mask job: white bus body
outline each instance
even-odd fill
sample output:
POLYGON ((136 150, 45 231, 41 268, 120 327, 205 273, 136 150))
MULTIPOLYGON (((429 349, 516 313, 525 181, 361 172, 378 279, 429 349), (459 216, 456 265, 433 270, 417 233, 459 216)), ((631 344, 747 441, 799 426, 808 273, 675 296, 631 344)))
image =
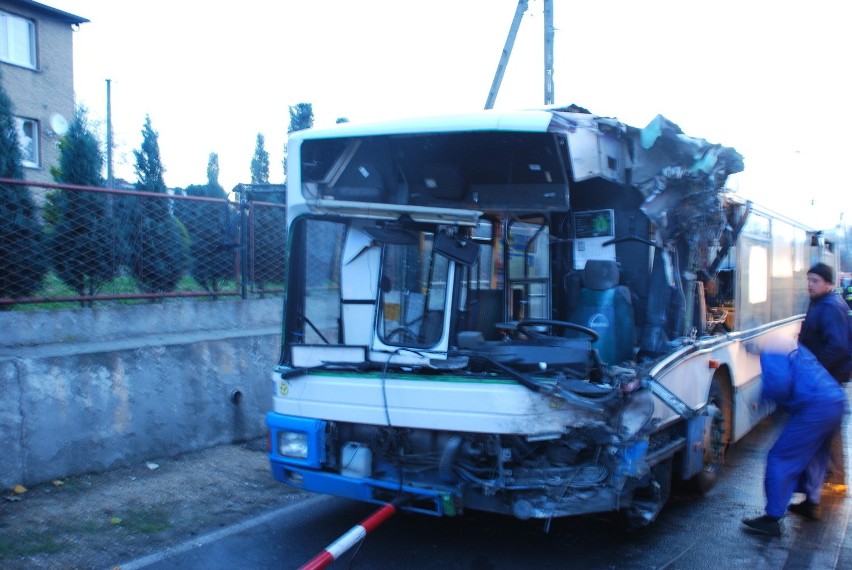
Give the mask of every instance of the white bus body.
POLYGON ((344 124, 331 129, 295 132, 288 143, 288 272, 280 364, 273 371, 274 409, 266 416, 272 443, 270 457, 274 478, 299 488, 375 502, 403 499, 403 508, 436 515, 455 515, 467 508, 540 519, 594 512, 621 511, 638 524, 652 521, 666 501, 673 478, 692 481, 702 490, 711 486, 728 445, 741 438, 772 410, 760 400, 759 352, 766 343, 794 343, 806 304, 805 273, 819 241, 803 226, 759 208, 723 189, 728 176, 743 169, 742 157, 732 149, 687 136, 661 115, 643 130, 575 108, 500 113, 495 111, 368 125, 344 124))

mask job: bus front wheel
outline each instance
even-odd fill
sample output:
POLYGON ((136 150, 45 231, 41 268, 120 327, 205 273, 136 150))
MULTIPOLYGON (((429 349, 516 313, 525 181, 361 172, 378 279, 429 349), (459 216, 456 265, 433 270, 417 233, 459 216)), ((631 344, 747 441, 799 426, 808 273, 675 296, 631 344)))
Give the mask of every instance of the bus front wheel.
POLYGON ((725 374, 717 374, 712 380, 709 388, 707 404, 707 413, 711 416, 712 420, 710 429, 705 430, 703 442, 704 452, 702 470, 691 479, 696 491, 702 494, 709 492, 716 483, 732 434, 732 417, 733 409, 730 385, 725 374))

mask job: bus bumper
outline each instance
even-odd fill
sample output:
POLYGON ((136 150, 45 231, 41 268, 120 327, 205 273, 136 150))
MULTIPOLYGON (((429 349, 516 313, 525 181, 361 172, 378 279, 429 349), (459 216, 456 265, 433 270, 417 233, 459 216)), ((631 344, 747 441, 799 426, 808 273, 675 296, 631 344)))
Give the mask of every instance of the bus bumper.
POLYGON ((325 421, 284 415, 271 412, 266 417, 270 440, 270 463, 274 480, 306 491, 337 496, 378 504, 388 503, 403 495, 406 499, 399 507, 404 510, 437 516, 453 516, 457 514, 460 503, 459 491, 454 489, 438 490, 405 485, 363 476, 349 476, 322 469, 325 458, 325 421))

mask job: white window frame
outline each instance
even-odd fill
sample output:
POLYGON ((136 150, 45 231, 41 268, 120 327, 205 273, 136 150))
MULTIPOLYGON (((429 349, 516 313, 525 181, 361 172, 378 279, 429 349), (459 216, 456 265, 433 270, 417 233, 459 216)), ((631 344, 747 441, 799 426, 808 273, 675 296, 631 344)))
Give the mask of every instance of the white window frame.
POLYGON ((0 11, 0 61, 36 70, 36 53, 35 22, 9 13, 4 11, 0 11))
POLYGON ((21 154, 21 162, 22 166, 36 168, 40 167, 40 150, 39 146, 40 136, 40 126, 38 121, 30 118, 14 117, 18 140, 18 143, 21 154))

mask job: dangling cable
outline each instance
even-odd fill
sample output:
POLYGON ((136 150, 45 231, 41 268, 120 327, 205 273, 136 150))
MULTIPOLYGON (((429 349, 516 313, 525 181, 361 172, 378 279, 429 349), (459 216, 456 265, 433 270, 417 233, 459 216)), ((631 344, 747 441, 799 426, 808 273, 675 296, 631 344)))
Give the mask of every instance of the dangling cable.
POLYGON ((387 400, 386 385, 386 376, 389 364, 392 358, 396 355, 400 353, 400 349, 395 349, 388 357, 382 369, 381 378, 381 387, 383 400, 383 404, 386 420, 386 424, 389 428, 391 425, 387 400))

